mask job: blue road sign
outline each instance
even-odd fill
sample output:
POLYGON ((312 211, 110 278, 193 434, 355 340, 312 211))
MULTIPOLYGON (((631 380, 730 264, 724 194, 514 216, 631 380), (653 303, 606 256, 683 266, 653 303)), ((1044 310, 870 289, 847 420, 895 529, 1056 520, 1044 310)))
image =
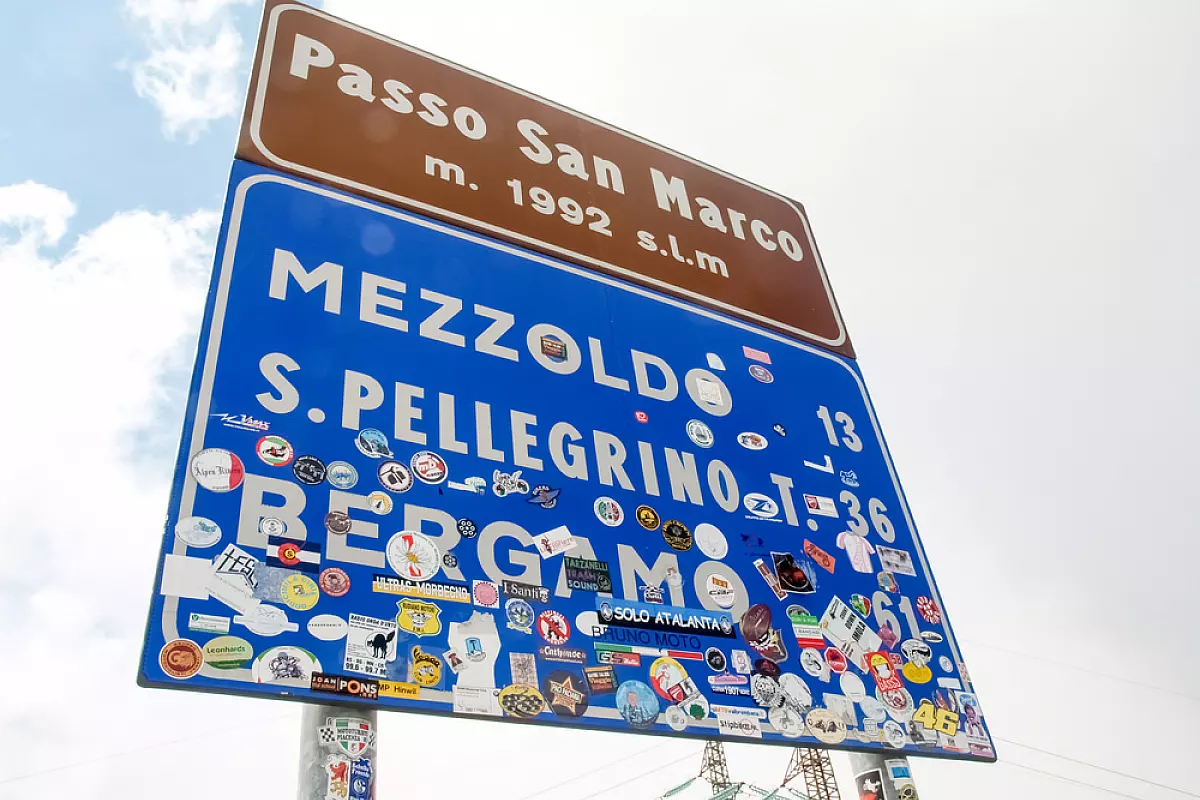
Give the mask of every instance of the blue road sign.
POLYGON ((139 678, 146 685, 611 730, 994 760, 994 751, 856 363, 737 320, 475 234, 239 162, 234 166, 181 443, 139 678))

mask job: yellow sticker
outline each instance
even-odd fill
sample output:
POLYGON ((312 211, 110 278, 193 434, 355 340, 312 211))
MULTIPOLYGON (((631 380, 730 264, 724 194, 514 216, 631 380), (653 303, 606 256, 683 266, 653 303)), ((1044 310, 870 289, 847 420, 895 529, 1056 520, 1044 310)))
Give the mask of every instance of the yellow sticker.
POLYGON ((379 680, 379 697, 386 697, 408 699, 419 699, 420 685, 412 683, 399 682, 384 680, 379 680))
POLYGON ((413 599, 405 599, 397 603, 399 611, 396 621, 400 628, 419 637, 439 634, 442 628, 440 620, 440 609, 436 604, 413 599))
POLYGON ((419 685, 429 687, 436 686, 441 680, 442 663, 439 657, 435 655, 424 653, 419 646, 414 646, 411 651, 412 659, 411 665, 412 679, 419 685))
POLYGON ((300 611, 306 611, 312 609, 316 604, 319 598, 319 591, 317 583, 306 575, 300 574, 291 574, 282 581, 280 591, 282 601, 291 608, 300 611))

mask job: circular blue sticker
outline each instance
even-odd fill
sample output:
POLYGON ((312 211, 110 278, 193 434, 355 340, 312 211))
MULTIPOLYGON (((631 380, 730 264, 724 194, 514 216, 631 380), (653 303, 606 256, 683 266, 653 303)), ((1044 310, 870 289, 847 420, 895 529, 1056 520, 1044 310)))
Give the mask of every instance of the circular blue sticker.
POLYGON ((534 622, 534 612, 531 605, 525 600, 520 598, 512 598, 506 601, 505 610, 509 628, 528 634, 532 632, 532 626, 534 622))
POLYGON ((647 729, 653 726, 659 714, 660 707, 658 698, 648 685, 638 680, 627 680, 618 687, 616 698, 617 707, 621 715, 632 728, 647 729))
POLYGON ((347 490, 355 486, 358 480, 358 474, 355 468, 345 461, 335 461, 328 465, 326 478, 330 484, 339 489, 347 490))
POLYGON ((393 454, 389 447, 386 435, 376 429, 365 429, 360 431, 356 439, 356 445, 363 454, 372 458, 391 458, 393 454))

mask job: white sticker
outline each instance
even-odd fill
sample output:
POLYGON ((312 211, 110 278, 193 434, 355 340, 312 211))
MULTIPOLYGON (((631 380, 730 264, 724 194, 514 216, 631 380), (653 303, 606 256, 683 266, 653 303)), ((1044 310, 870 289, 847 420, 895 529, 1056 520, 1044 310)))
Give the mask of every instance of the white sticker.
POLYGON ((726 369, 723 361, 719 355, 710 352, 706 354, 706 362, 709 368, 716 371, 725 371, 726 369))
POLYGON ((805 494, 803 496, 807 510, 810 514, 837 518, 839 514, 838 510, 833 498, 824 496, 805 494))
POLYGON ((962 683, 957 678, 949 677, 938 677, 937 682, 939 687, 957 690, 962 690, 962 683))
POLYGON ((498 699, 499 691, 495 689, 471 687, 462 687, 457 685, 453 687, 454 712, 459 713, 492 716, 502 716, 502 711, 498 699))
POLYGON ((853 701, 860 702, 866 697, 866 688, 861 678, 856 674, 847 671, 841 675, 839 683, 843 693, 853 701))
POLYGON ((213 558, 208 586, 209 592, 220 601, 243 614, 249 614, 260 601, 252 597, 257 586, 257 559, 234 544, 228 544, 221 554, 213 558))
POLYGON ((697 391, 700 401, 706 403, 713 405, 722 405, 722 396, 721 385, 715 381, 713 381, 703 378, 697 378, 696 383, 697 391))
POLYGON ((575 620, 576 630, 588 636, 601 636, 607 631, 608 626, 602 624, 596 611, 585 611, 578 614, 575 620))
POLYGON ((198 485, 210 491, 221 493, 232 491, 240 486, 245 476, 244 467, 239 457, 231 452, 220 448, 211 448, 200 451, 193 456, 189 465, 190 474, 198 485))
POLYGON ((728 542, 723 533, 714 525, 705 522, 696 525, 693 534, 696 545, 707 558, 715 560, 722 560, 728 553, 728 542))
POLYGON ((175 527, 175 535, 190 546, 200 548, 206 548, 216 544, 221 539, 221 530, 218 524, 207 518, 198 516, 191 516, 179 520, 175 527))
POLYGON ((344 670, 367 675, 378 678, 387 678, 387 662, 395 661, 397 654, 396 649, 397 623, 395 619, 380 619, 352 613, 349 617, 343 666, 344 670))
POLYGON ((887 571, 908 576, 917 576, 912 560, 911 554, 907 551, 895 549, 882 545, 875 548, 881 563, 881 569, 887 571))
POLYGON ((252 671, 255 682, 282 685, 298 688, 309 688, 313 673, 322 671, 320 663, 311 652, 295 646, 283 646, 269 649, 258 656, 253 662, 252 671))
POLYGON ((720 711, 716 715, 720 735, 747 737, 761 739, 763 734, 760 720, 752 717, 720 711))
POLYGON ((348 631, 348 624, 346 620, 333 614, 320 614, 309 620, 307 627, 308 633, 315 638, 324 641, 336 641, 346 636, 348 631))
POLYGON ((731 581, 723 575, 718 573, 713 573, 708 576, 706 588, 711 599, 719 606, 726 609, 733 607, 737 598, 735 589, 731 581))
POLYGON ((189 630, 225 634, 230 631, 231 618, 197 613, 191 613, 188 617, 188 621, 187 626, 189 630))
POLYGON ((543 559, 549 558, 555 555, 572 550, 579 544, 566 526, 562 525, 544 533, 535 538, 535 544, 543 559))
POLYGON ((160 589, 160 593, 165 596, 204 600, 209 599, 208 585, 212 575, 212 563, 210 559, 170 554, 165 555, 160 589))
POLYGON ((768 440, 760 434, 753 432, 744 432, 737 435, 737 442, 743 447, 750 450, 757 451, 765 449, 768 445, 768 440))
POLYGON ((299 630, 299 626, 289 621, 286 612, 280 608, 263 603, 254 607, 248 614, 235 616, 233 622, 242 625, 255 634, 270 637, 285 632, 295 632, 299 630))

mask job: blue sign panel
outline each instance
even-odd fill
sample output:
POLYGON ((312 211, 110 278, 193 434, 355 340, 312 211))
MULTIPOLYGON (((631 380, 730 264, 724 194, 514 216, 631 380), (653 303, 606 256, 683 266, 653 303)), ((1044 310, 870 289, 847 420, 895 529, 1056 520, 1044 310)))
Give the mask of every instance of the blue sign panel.
POLYGON ((148 685, 611 730, 994 760, 991 742, 856 363, 704 309, 457 229, 239 162, 234 168, 194 374, 139 679, 148 685))

